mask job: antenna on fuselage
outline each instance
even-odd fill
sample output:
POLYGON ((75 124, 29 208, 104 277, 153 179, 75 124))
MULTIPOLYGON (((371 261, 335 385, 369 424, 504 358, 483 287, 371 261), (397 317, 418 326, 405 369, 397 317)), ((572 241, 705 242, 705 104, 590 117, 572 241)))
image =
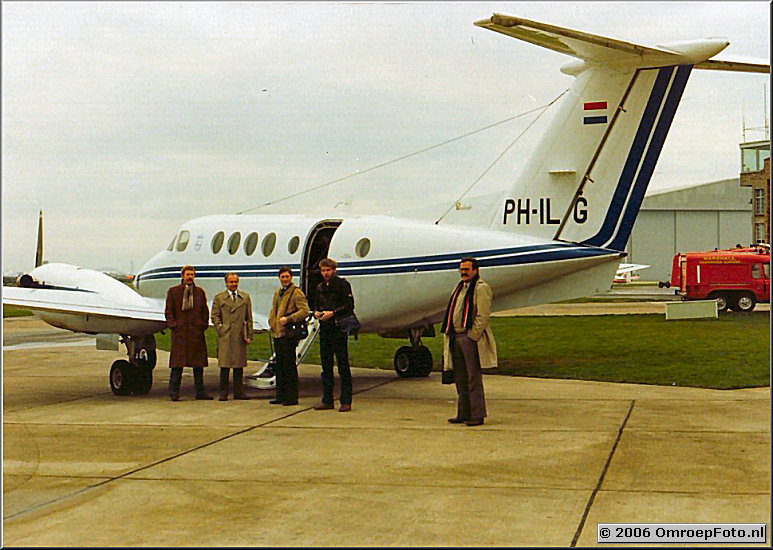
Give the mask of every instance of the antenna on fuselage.
POLYGON ((37 238, 37 246, 36 250, 35 263, 34 267, 40 267, 43 263, 43 219, 42 208, 39 213, 39 220, 37 238))

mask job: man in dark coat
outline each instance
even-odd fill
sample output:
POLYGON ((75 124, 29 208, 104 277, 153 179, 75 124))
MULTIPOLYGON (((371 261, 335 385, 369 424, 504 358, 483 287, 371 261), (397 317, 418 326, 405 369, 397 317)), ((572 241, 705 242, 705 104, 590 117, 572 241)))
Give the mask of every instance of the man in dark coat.
POLYGON ((167 324, 171 331, 171 349, 169 366, 171 370, 169 385, 169 393, 171 401, 178 401, 183 367, 193 368, 196 395, 196 399, 214 399, 207 393, 203 379, 203 368, 209 365, 204 332, 208 326, 209 312, 205 291, 194 284, 195 271, 192 266, 186 265, 181 270, 182 280, 181 284, 170 288, 167 293, 165 313, 167 324))
POLYGON ((352 398, 352 380, 348 355, 348 334, 339 328, 336 320, 354 314, 354 300, 350 283, 336 274, 337 263, 332 259, 324 258, 319 263, 323 280, 317 287, 314 306, 314 317, 320 320, 319 342, 322 373, 323 396, 321 402, 313 408, 317 410, 328 410, 334 408, 334 355, 337 360, 341 386, 339 412, 347 412, 351 410, 352 398))

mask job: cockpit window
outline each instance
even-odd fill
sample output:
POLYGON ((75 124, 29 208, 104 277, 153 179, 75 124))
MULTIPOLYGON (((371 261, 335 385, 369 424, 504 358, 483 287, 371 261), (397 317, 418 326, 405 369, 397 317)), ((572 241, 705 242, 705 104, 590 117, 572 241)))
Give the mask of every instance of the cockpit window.
POLYGON ((175 233, 175 235, 171 241, 167 249, 168 251, 172 251, 174 249, 174 245, 177 239, 177 235, 175 233))
POLYGON ((176 251, 181 252, 185 250, 188 244, 190 238, 190 234, 188 230, 184 230, 180 232, 179 237, 177 242, 176 251))
POLYGON ((229 237, 228 244, 228 252, 232 255, 236 253, 239 247, 241 237, 240 232, 236 231, 229 237))
POLYGON ((211 244, 212 253, 216 254, 220 251, 223 245, 224 241, 224 231, 218 231, 213 237, 211 244))

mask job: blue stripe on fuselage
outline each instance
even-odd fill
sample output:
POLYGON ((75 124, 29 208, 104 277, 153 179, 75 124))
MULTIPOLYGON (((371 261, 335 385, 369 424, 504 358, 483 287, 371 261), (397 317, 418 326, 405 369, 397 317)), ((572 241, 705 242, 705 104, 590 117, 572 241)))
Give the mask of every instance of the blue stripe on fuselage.
MULTIPOLYGON (((345 262, 338 262, 338 274, 343 275, 369 275, 456 270, 462 257, 469 256, 478 258, 481 267, 525 264, 574 259, 612 254, 609 250, 559 243, 540 245, 534 245, 512 248, 470 252, 465 252, 417 257, 345 262)), ((235 272, 242 277, 276 277, 277 269, 267 269, 263 266, 252 265, 246 266, 204 266, 196 267, 197 277, 208 278, 224 277, 227 272, 235 272)), ((138 275, 141 281, 169 279, 176 279, 180 277, 178 267, 152 269, 138 275)))

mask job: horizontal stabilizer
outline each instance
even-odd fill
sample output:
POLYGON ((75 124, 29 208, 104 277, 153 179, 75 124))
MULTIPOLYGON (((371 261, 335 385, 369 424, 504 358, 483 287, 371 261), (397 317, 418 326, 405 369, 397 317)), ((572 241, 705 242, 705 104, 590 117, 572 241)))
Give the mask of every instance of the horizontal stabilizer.
POLYGON ((708 60, 695 65, 694 68, 699 69, 743 72, 760 73, 770 73, 770 64, 768 64, 716 60, 708 60))
POLYGON ((495 14, 491 18, 475 22, 475 25, 544 47, 586 61, 600 62, 617 61, 628 56, 632 59, 650 56, 665 60, 672 59, 674 64, 678 64, 680 60, 679 54, 664 49, 639 45, 632 43, 517 17, 495 14))

